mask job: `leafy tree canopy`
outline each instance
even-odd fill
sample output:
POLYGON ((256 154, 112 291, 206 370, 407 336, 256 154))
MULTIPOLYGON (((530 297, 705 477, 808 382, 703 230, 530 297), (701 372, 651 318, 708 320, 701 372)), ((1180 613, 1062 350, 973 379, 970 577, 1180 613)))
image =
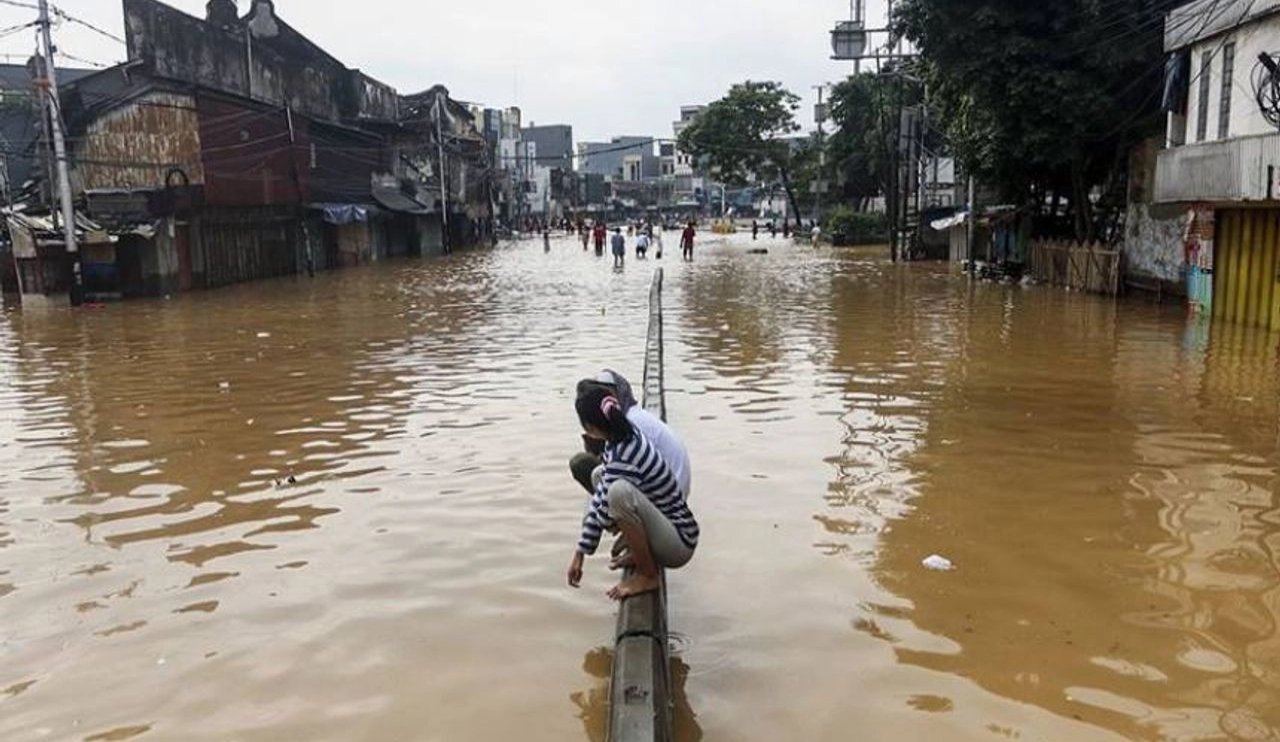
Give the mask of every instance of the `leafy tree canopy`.
POLYGON ((733 86, 723 98, 710 104, 680 135, 679 145, 683 151, 700 160, 725 182, 734 185, 745 185, 754 178, 765 181, 781 180, 795 211, 796 201, 792 184, 794 141, 787 139, 801 130, 795 119, 800 99, 777 82, 747 82, 733 86))

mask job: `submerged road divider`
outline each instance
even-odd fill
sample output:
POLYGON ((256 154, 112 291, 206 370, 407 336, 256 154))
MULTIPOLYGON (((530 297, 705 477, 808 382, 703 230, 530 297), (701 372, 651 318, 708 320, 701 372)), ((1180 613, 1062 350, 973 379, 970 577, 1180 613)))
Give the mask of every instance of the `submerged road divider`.
MULTIPOLYGON (((629 598, 622 603, 617 622, 610 694, 609 742, 670 742, 673 738, 673 713, 667 620, 667 595, 665 577, 663 572, 659 591, 629 598)), ((662 269, 658 268, 654 275, 650 296, 650 316, 644 368, 643 407, 665 421, 666 415, 663 364, 662 269)))

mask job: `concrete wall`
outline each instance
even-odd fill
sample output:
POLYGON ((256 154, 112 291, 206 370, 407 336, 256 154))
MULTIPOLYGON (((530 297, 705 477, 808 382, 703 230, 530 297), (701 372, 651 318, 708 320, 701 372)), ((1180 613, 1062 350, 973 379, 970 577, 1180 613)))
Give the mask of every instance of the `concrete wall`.
POLYGON ((583 143, 579 148, 580 156, 580 168, 582 172, 601 175, 607 178, 620 179, 625 178, 625 164, 628 156, 639 156, 641 160, 641 178, 647 179, 659 177, 661 160, 656 154, 653 139, 649 137, 624 136, 615 138, 609 143, 583 143))
POLYGON ((536 148, 537 166, 572 170, 574 166, 573 161, 574 148, 572 127, 567 125, 550 125, 548 126, 534 126, 523 129, 522 138, 524 142, 534 144, 536 148))
POLYGON ((153 0, 124 0, 124 16, 129 59, 145 60, 159 76, 283 106, 324 120, 398 120, 398 98, 394 89, 342 65, 274 16, 268 3, 256 2, 249 18, 226 30, 153 0))
POLYGON ((1156 179, 1160 150, 1158 141, 1152 139, 1134 147, 1129 156, 1128 206, 1125 225, 1123 280, 1149 285, 1154 283, 1177 294, 1186 292, 1186 241, 1188 225, 1194 212, 1185 204, 1154 204, 1158 189, 1156 179))
MULTIPOLYGON (((1205 142, 1220 140, 1219 119, 1223 101, 1224 61, 1226 44, 1235 43, 1233 73, 1229 85, 1229 137, 1250 136, 1275 133, 1275 128, 1263 117, 1255 99, 1251 80, 1260 52, 1275 53, 1280 49, 1280 15, 1273 15, 1200 42, 1191 47, 1191 62, 1186 123, 1186 144, 1196 143, 1200 118, 1199 102, 1203 63, 1207 54, 1210 58, 1208 81, 1208 103, 1205 142)), ((1224 17, 1238 17, 1239 13, 1224 13, 1224 17)))
POLYGON ((1129 206, 1126 218, 1126 234, 1124 246, 1126 276, 1144 281, 1156 281, 1180 286, 1184 285, 1186 262, 1184 240, 1191 213, 1185 206, 1153 205, 1138 203, 1129 206))

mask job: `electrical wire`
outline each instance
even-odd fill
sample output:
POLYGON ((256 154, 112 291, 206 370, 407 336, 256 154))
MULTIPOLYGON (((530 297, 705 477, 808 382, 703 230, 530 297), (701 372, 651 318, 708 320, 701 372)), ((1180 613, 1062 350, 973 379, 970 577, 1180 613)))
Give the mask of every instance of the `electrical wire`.
POLYGON ((58 7, 53 6, 50 11, 56 16, 89 29, 106 38, 127 46, 126 40, 87 21, 71 15, 58 7))

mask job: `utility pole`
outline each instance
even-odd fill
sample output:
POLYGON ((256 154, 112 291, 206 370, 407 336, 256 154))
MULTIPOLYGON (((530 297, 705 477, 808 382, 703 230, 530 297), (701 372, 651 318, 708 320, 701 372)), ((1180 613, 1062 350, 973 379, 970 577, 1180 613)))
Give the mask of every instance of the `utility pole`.
POLYGON ((967 250, 969 261, 969 270, 971 275, 976 275, 976 259, 974 253, 974 244, 976 236, 976 183, 973 174, 968 175, 968 198, 967 209, 968 213, 967 230, 967 250))
POLYGON ((70 302, 74 307, 83 304, 83 281, 80 257, 75 234, 76 226, 70 179, 56 71, 55 50, 52 39, 48 0, 38 0, 39 22, 43 44, 43 54, 45 70, 45 80, 55 154, 58 183, 66 250, 71 262, 70 302))
POLYGON ((449 220, 448 185, 446 168, 442 121, 441 93, 437 92, 434 103, 438 156, 438 175, 440 182, 442 227, 442 249, 446 254, 451 252, 449 220))
MULTIPOLYGON (((827 113, 823 98, 826 85, 816 85, 818 99, 815 114, 817 129, 817 139, 819 162, 819 175, 815 185, 815 210, 814 219, 820 224, 823 220, 823 194, 827 186, 826 181, 826 157, 824 124, 827 117, 827 113)), ((801 222, 801 215, 796 213, 797 222, 801 222)))

